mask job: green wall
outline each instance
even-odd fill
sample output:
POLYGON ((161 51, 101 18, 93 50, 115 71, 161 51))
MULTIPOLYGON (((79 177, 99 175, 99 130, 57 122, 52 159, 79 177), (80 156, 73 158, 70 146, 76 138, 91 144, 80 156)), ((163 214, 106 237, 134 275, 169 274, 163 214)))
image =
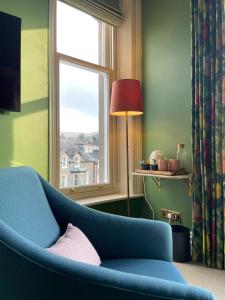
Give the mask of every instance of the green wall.
MULTIPOLYGON (((191 170, 191 36, 189 0, 142 0, 143 56, 143 89, 144 105, 143 138, 144 144, 143 159, 148 159, 149 155, 153 150, 158 149, 162 150, 168 158, 176 158, 176 147, 177 143, 185 143, 186 147, 188 169, 191 170)), ((162 187, 160 193, 157 189, 151 178, 146 178, 147 193, 159 219, 159 214, 160 208, 172 209, 181 212, 183 224, 191 227, 191 205, 192 199, 188 195, 188 189, 183 181, 161 180, 162 187)))
POLYGON ((22 19, 21 68, 21 91, 22 107, 20 113, 9 112, 9 113, 0 113, 0 167, 23 165, 29 165, 33 167, 45 177, 47 177, 48 171, 48 8, 48 0, 0 0, 0 10, 19 17, 22 19))

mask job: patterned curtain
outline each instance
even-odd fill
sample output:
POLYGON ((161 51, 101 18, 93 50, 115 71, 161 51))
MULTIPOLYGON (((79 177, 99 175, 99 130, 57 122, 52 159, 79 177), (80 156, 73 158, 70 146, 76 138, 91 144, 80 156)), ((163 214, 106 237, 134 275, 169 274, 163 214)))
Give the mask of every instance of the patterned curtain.
POLYGON ((194 261, 203 262, 206 266, 225 269, 225 158, 225 69, 225 47, 224 42, 225 38, 224 17, 224 0, 191 0, 192 8, 192 129, 193 163, 193 185, 194 189, 193 200, 193 238, 192 249, 194 261))

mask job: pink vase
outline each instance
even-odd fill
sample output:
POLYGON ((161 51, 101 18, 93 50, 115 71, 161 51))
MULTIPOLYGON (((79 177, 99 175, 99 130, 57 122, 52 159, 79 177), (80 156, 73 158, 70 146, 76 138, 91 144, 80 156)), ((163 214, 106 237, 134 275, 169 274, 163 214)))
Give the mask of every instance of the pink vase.
POLYGON ((168 169, 168 160, 166 159, 159 159, 158 162, 158 170, 163 171, 167 171, 168 169))
POLYGON ((169 159, 168 168, 169 171, 175 172, 179 170, 180 168, 180 161, 177 159, 169 159))

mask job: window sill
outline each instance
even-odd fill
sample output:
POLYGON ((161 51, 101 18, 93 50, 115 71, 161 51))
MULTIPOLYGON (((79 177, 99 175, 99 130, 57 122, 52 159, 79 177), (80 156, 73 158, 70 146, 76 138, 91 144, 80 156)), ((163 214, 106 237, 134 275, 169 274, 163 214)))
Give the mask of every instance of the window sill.
MULTIPOLYGON (((113 202, 126 200, 127 198, 126 194, 113 194, 111 195, 106 195, 97 197, 87 198, 79 200, 75 200, 75 202, 80 204, 83 205, 88 206, 107 203, 113 202)), ((130 199, 140 198, 145 196, 142 194, 137 194, 136 195, 132 195, 131 194, 130 199)))

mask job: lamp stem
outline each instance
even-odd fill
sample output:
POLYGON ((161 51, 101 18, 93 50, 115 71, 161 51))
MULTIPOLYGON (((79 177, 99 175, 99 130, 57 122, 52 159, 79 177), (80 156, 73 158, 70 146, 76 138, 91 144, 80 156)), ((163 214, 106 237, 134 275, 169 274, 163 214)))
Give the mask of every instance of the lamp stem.
POLYGON ((129 141, 128 128, 128 112, 126 112, 126 152, 127 158, 126 156, 127 162, 127 213, 129 217, 130 215, 130 194, 129 177, 129 144, 128 139, 129 141))

